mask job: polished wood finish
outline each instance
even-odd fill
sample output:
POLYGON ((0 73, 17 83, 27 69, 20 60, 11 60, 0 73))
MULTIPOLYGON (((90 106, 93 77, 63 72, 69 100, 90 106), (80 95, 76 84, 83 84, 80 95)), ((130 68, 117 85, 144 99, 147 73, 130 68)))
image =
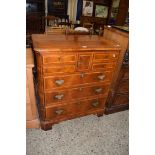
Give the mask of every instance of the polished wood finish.
POLYGON ((40 123, 38 117, 37 109, 36 104, 35 94, 34 87, 33 78, 32 69, 34 66, 33 54, 31 48, 27 48, 26 51, 26 127, 29 128, 38 128, 40 127, 40 123))
POLYGON ((111 84, 114 78, 114 73, 119 71, 117 65, 119 60, 120 50, 119 45, 112 42, 103 38, 98 36, 68 35, 41 35, 32 35, 33 45, 33 49, 35 53, 36 57, 37 71, 37 79, 38 83, 37 85, 38 94, 40 101, 39 111, 40 115, 41 123, 41 129, 46 130, 51 129, 51 126, 56 123, 66 120, 91 114, 97 114, 98 116, 102 116, 104 112, 105 108, 105 104, 111 84))
POLYGON ((106 108, 105 113, 107 114, 120 111, 125 110, 129 108, 129 66, 127 62, 125 62, 123 58, 128 50, 128 32, 125 32, 112 27, 105 27, 104 32, 104 37, 112 40, 120 44, 122 48, 122 51, 120 55, 121 58, 118 67, 120 68, 120 72, 116 72, 115 77, 116 77, 109 92, 108 98, 106 102, 106 108))

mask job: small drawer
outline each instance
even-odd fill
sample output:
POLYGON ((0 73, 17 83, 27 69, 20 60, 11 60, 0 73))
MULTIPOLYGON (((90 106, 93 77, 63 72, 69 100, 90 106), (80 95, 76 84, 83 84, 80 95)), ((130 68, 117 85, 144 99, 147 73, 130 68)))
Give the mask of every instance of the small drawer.
POLYGON ((43 56, 43 63, 44 65, 48 64, 52 64, 65 63, 75 63, 76 59, 76 54, 53 54, 51 55, 47 55, 43 56))
POLYGON ((70 73, 74 73, 76 68, 75 69, 75 65, 65 65, 61 64, 63 65, 55 65, 51 67, 43 67, 43 74, 44 76, 48 76, 57 74, 70 73))
POLYGON ((109 84, 104 84, 106 85, 101 85, 91 86, 75 88, 63 90, 57 91, 53 91, 49 93, 47 91, 45 94, 45 101, 46 105, 50 105, 54 104, 68 101, 70 102, 71 100, 87 98, 93 96, 98 96, 102 95, 103 96, 107 95, 109 88, 109 84))
POLYGON ((44 86, 45 90, 51 90, 57 88, 65 88, 81 85, 86 84, 90 84, 100 82, 110 82, 111 78, 111 72, 101 72, 87 73, 81 72, 81 73, 69 75, 57 76, 50 77, 44 78, 44 86))
POLYGON ((49 54, 51 55, 47 55, 43 56, 43 64, 45 65, 46 64, 59 63, 61 62, 61 55, 59 54, 49 54))
POLYGON ((92 70, 97 71, 106 71, 111 70, 115 67, 116 63, 114 62, 110 62, 112 63, 96 63, 92 65, 92 70))
POLYGON ((106 53, 95 53, 94 56, 93 62, 102 62, 109 61, 113 61, 117 60, 118 56, 118 53, 116 52, 106 52, 108 53, 104 52, 106 53))
POLYGON ((77 69, 78 71, 82 71, 89 70, 89 69, 91 65, 92 54, 79 54, 78 56, 77 65, 77 69))
POLYGON ((75 63, 76 59, 76 54, 63 54, 61 58, 62 63, 75 63))

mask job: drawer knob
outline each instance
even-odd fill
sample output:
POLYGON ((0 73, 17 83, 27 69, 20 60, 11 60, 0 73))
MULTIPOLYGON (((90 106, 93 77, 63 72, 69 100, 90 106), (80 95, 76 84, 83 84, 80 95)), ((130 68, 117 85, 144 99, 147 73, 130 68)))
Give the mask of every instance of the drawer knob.
POLYGON ((58 100, 62 100, 62 99, 64 96, 64 94, 59 94, 61 95, 55 95, 54 98, 58 100))
POLYGON ((96 77, 100 80, 103 80, 105 77, 105 75, 100 75, 96 77))
POLYGON ((95 90, 96 93, 101 93, 102 92, 102 88, 98 88, 96 89, 95 90))
POLYGON ((84 73, 80 73, 80 77, 83 78, 85 74, 84 73))
POLYGON ((63 109, 58 109, 60 110, 57 110, 54 112, 58 115, 62 114, 64 111, 63 109))
POLYGON ((64 80, 56 80, 55 83, 60 86, 61 85, 64 83, 64 80))
POLYGON ((114 53, 113 55, 114 59, 116 56, 114 53))
POLYGON ((91 104, 93 107, 97 107, 99 104, 100 103, 96 101, 96 102, 91 103, 91 104))
POLYGON ((81 61, 78 61, 77 64, 78 68, 81 64, 81 61))

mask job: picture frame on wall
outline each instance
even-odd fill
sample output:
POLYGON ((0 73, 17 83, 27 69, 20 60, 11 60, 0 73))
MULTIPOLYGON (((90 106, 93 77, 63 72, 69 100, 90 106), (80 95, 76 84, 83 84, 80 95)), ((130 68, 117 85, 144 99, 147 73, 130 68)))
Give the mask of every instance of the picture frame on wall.
POLYGON ((85 16, 92 16, 93 14, 93 2, 92 1, 84 0, 83 1, 83 8, 82 15, 85 16))
POLYGON ((108 7, 103 5, 96 5, 95 8, 95 17, 106 18, 108 17, 108 7))

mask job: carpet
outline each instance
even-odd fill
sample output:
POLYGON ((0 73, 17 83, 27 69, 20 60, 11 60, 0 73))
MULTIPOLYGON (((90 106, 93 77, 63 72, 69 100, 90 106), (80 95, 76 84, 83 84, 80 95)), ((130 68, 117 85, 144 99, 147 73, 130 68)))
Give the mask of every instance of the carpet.
POLYGON ((128 138, 129 118, 129 113, 128 111, 129 110, 99 117, 92 115, 87 116, 66 121, 53 125, 52 130, 46 131, 39 129, 26 129, 26 154, 29 155, 129 155, 128 147, 128 143, 129 137, 128 138))

